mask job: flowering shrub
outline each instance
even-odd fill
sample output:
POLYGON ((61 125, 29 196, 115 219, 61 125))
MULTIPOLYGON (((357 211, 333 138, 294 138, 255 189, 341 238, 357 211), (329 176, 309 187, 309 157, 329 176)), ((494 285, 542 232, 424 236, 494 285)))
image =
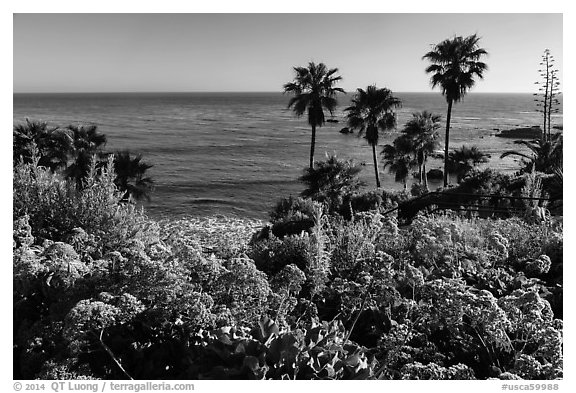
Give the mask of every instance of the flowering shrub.
POLYGON ((563 378, 562 273, 562 225, 550 222, 528 224, 520 219, 494 220, 467 219, 451 216, 417 217, 409 227, 399 227, 397 220, 376 211, 361 212, 346 218, 326 215, 321 205, 311 204, 307 215, 314 224, 302 233, 280 237, 251 235, 262 226, 262 222, 217 218, 154 222, 130 205, 122 204, 105 168, 101 174, 91 174, 81 192, 61 178, 32 164, 17 164, 14 174, 13 256, 14 346, 15 378, 184 379, 188 378, 313 379, 488 379, 546 379, 563 378))
POLYGON ((74 340, 90 331, 100 331, 117 323, 124 323, 132 319, 136 315, 144 310, 145 308, 140 301, 130 294, 123 294, 117 298, 108 293, 101 293, 98 300, 90 300, 86 299, 79 302, 70 310, 65 319, 65 336, 70 340, 74 340))
POLYGON ((550 269, 551 265, 551 261, 549 257, 545 255, 541 255, 537 258, 526 261, 526 267, 525 269, 527 273, 538 276, 547 273, 550 269))
POLYGON ((287 235, 297 235, 304 231, 309 231, 314 224, 314 218, 315 202, 310 199, 306 199, 299 197, 295 198, 291 196, 290 197, 279 200, 274 209, 270 214, 273 235, 281 238, 287 235))
POLYGON ((313 295, 323 290, 330 268, 330 259, 326 244, 328 238, 325 233, 328 222, 324 214, 324 209, 322 205, 315 203, 313 209, 314 226, 310 229, 310 233, 304 231, 298 235, 287 236, 282 239, 278 239, 272 234, 270 238, 252 243, 252 251, 247 254, 253 258, 257 267, 271 277, 283 270, 288 265, 293 264, 306 275, 303 297, 307 294, 313 295))
POLYGON ((267 300, 270 293, 270 288, 265 274, 257 270, 252 260, 245 258, 236 258, 225 262, 223 272, 210 289, 214 300, 218 304, 227 306, 231 313, 236 319, 238 323, 242 323, 250 325, 258 321, 261 315, 265 315, 267 308, 267 300))
POLYGON ((113 251, 123 246, 126 241, 137 239, 146 242, 156 240, 140 238, 144 235, 153 236, 155 232, 146 230, 155 224, 148 219, 143 212, 131 204, 120 204, 122 196, 114 184, 113 162, 110 160, 107 167, 103 168, 100 175, 96 174, 94 164, 81 189, 76 186, 75 182, 68 181, 44 167, 38 167, 36 159, 33 163, 16 165, 13 174, 13 215, 16 220, 27 216, 32 234, 39 242, 44 239, 55 241, 65 241, 74 236, 74 231, 79 228, 87 234, 97 239, 98 249, 94 250, 95 256, 102 255, 109 251, 113 251))
POLYGON ((400 371, 401 375, 401 379, 422 380, 440 379, 445 380, 468 380, 475 379, 473 371, 468 366, 461 364, 454 365, 448 368, 440 366, 432 362, 426 365, 416 362, 404 365, 400 371))

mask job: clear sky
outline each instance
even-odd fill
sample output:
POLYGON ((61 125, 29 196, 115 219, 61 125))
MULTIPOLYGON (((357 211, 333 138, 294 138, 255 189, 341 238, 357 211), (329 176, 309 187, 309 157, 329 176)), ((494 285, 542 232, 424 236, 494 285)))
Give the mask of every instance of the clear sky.
POLYGON ((482 92, 534 92, 540 59, 544 49, 549 48, 555 57, 562 82, 562 14, 14 14, 13 79, 14 92, 96 92, 119 91, 279 91, 293 76, 292 66, 305 65, 310 61, 323 62, 330 67, 337 67, 344 79, 341 86, 349 91, 375 83, 399 92, 416 91, 430 91, 429 78, 424 72, 427 62, 421 59, 432 45, 454 35, 469 35, 475 33, 482 37, 480 43, 490 53, 486 60, 489 70, 473 91, 482 92))

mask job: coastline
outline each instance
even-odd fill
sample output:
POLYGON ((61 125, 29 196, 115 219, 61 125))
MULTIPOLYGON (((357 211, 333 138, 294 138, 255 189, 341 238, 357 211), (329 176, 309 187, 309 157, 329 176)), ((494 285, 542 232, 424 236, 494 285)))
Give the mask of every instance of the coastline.
MULTIPOLYGON (((214 93, 208 93, 95 94, 28 95, 15 97, 13 123, 19 123, 26 118, 47 120, 52 125, 93 124, 108 137, 107 150, 129 149, 143 155, 145 161, 154 166, 148 171, 157 184, 150 203, 144 204, 153 217, 207 216, 220 213, 233 216, 266 219, 275 202, 278 194, 298 196, 303 187, 297 180, 308 159, 310 131, 303 120, 293 116, 286 107, 286 97, 280 93, 214 93)), ((488 165, 503 172, 515 172, 520 165, 512 157, 498 158, 504 151, 522 149, 512 138, 495 138, 494 128, 505 129, 514 128, 519 124, 538 124, 541 115, 529 110, 533 103, 531 94, 495 94, 473 92, 453 109, 450 145, 452 149, 471 143, 493 157, 488 165)), ((365 165, 359 177, 368 184, 366 190, 374 186, 373 169, 369 145, 355 134, 345 135, 339 132, 344 125, 342 108, 346 105, 347 96, 342 98, 334 116, 338 123, 328 122, 318 130, 316 152, 319 160, 326 153, 337 153, 340 158, 349 158, 365 165)), ((397 132, 382 133, 378 148, 392 142, 414 111, 424 107, 445 117, 445 101, 439 93, 398 93, 405 103, 399 109, 397 132)), ((402 183, 396 183, 387 170, 380 167, 383 188, 394 190, 402 189, 402 183)), ((429 160, 428 169, 442 169, 441 161, 429 160)), ((554 120, 561 122, 561 115, 554 120)), ((443 141, 443 129, 439 135, 443 141)))

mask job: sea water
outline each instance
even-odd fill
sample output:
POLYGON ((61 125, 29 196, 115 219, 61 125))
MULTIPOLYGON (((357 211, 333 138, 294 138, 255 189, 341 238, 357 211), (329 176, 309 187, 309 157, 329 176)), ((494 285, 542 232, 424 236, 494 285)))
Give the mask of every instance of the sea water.
MULTIPOLYGON (((280 197, 300 194, 304 186, 297 180, 309 162, 310 130, 305 117, 297 118, 287 106, 290 96, 277 93, 89 93, 83 94, 15 94, 13 120, 15 125, 28 119, 47 121, 50 125, 93 124, 108 137, 107 150, 111 151, 127 149, 143 155, 143 161, 154 166, 147 172, 154 179, 155 187, 151 201, 144 203, 147 212, 155 218, 189 216, 224 215, 264 219, 280 197)), ((486 166, 508 172, 516 171, 520 165, 515 157, 499 158, 502 152, 513 149, 520 150, 513 140, 494 136, 501 130, 542 124, 542 115, 537 111, 531 94, 503 94, 469 93, 463 101, 453 106, 450 143, 451 148, 474 145, 492 157, 486 166)), ((327 123, 317 131, 316 159, 322 159, 326 153, 365 164, 360 176, 367 184, 366 188, 375 188, 375 181, 371 147, 355 134, 345 135, 339 132, 345 125, 344 108, 350 103, 351 94, 340 98, 338 108, 333 117, 339 123, 327 123)), ((398 132, 383 133, 380 138, 378 152, 384 144, 391 143, 413 112, 426 110, 442 116, 439 151, 443 149, 444 127, 447 107, 445 99, 438 93, 396 93, 404 104, 397 111, 398 132)), ((388 189, 404 188, 380 165, 382 187, 388 189)), ((431 159, 426 169, 442 168, 442 161, 431 159)), ((553 124, 562 125, 562 112, 553 117, 553 124)), ((431 186, 441 185, 432 181, 431 186)))

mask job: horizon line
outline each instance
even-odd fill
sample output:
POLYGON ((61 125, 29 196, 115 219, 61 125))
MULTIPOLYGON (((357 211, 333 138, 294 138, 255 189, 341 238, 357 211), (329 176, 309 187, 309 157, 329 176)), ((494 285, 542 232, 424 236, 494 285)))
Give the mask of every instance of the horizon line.
MULTIPOLYGON (((12 95, 17 94, 200 94, 205 93, 210 94, 217 93, 221 94, 238 93, 263 93, 270 94, 272 93, 285 94, 281 91, 242 91, 238 90, 232 91, 215 91, 201 90, 199 91, 17 91, 19 92, 13 91, 12 95)), ((467 92, 467 94, 533 94, 536 92, 526 91, 492 91, 488 92, 467 92)), ((430 94, 438 94, 438 91, 396 91, 396 93, 407 93, 430 94)), ((343 94, 352 94, 356 91, 348 91, 343 94)))

